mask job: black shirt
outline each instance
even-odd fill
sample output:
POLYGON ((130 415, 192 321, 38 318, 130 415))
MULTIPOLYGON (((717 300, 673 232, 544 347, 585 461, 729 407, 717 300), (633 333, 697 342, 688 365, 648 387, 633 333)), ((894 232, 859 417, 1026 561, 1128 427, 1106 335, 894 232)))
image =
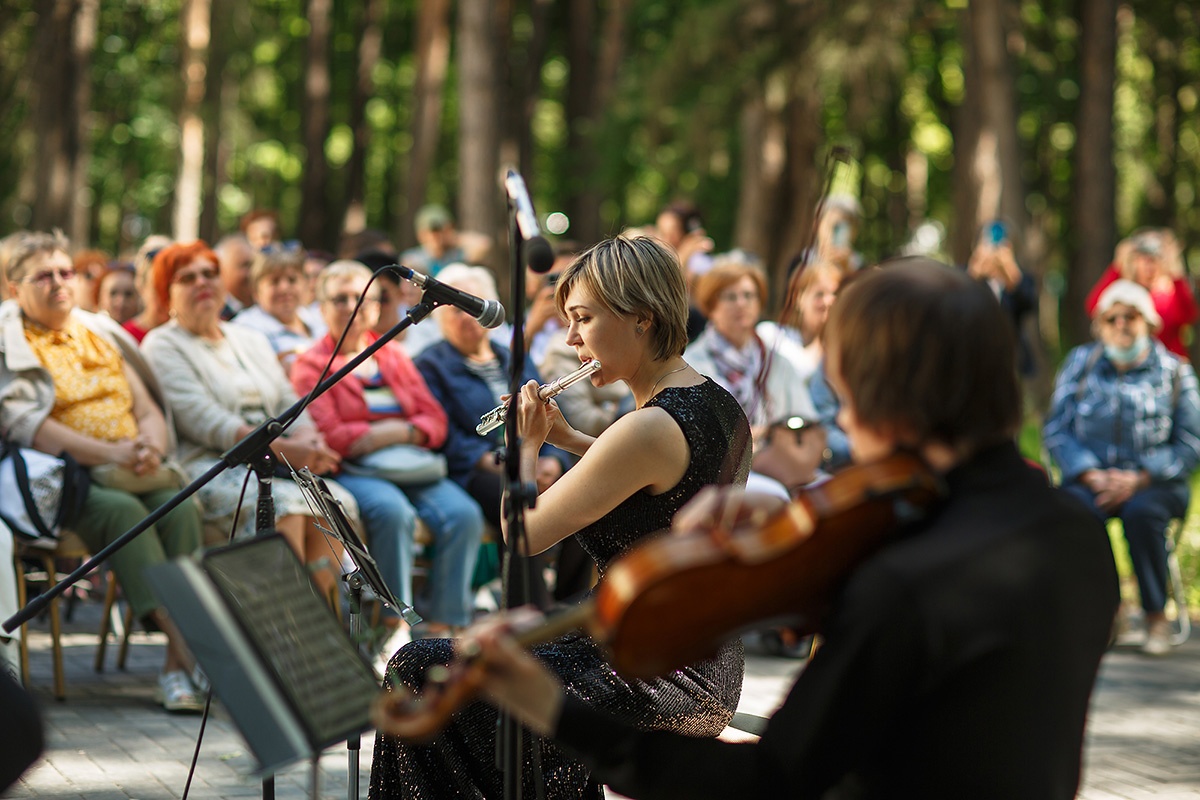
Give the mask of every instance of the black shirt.
POLYGON ((928 520, 901 534, 851 574, 824 627, 825 643, 799 678, 758 743, 740 744, 634 731, 570 701, 565 704, 556 735, 564 745, 579 753, 597 777, 634 798, 800 797, 805 798, 1072 798, 1077 790, 1087 704, 1118 602, 1117 577, 1105 529, 1076 500, 1053 488, 1007 444, 983 452, 947 474, 948 502, 928 520))

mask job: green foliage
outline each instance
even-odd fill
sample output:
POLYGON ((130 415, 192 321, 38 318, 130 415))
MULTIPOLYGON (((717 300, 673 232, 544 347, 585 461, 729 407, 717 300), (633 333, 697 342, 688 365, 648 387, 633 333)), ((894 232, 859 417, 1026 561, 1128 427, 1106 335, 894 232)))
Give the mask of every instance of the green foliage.
MULTIPOLYGON (((776 106, 817 91, 825 140, 850 145, 862 164, 857 191, 867 215, 858 246, 873 261, 902 247, 918 214, 952 228, 957 223, 952 192, 956 160, 955 131, 967 90, 961 0, 902 0, 882 6, 869 0, 752 0, 637 0, 628 4, 625 49, 613 94, 589 135, 589 173, 581 172, 579 154, 569 152, 567 97, 572 66, 587 58, 595 69, 602 23, 616 5, 599 2, 592 52, 572 53, 568 44, 569 4, 551 4, 541 80, 530 103, 536 204, 545 211, 562 208, 585 187, 603 195, 601 231, 648 222, 662 205, 681 194, 699 203, 719 249, 731 247, 739 202, 742 137, 738 117, 748 97, 761 94, 776 106), (919 206, 908 196, 911 158, 923 159, 927 172, 919 206)), ((179 159, 181 0, 100 0, 99 32, 91 72, 93 95, 89 141, 93 244, 110 248, 129 245, 149 231, 168 231, 179 159)), ((1200 172, 1200 20, 1187 0, 1122 6, 1119 19, 1114 159, 1118 169, 1118 234, 1147 223, 1171 224, 1194 249, 1200 222, 1195 189, 1200 172)), ((299 212, 299 182, 308 161, 303 144, 303 89, 309 31, 304 0, 219 0, 213 28, 214 45, 225 53, 219 133, 224 173, 216 192, 220 230, 230 230, 241 213, 255 206, 279 207, 289 228, 299 212)), ((1033 266, 1051 287, 1061 288, 1073 245, 1068 210, 1080 86, 1077 0, 1017 0, 1008 27, 1026 205, 1046 245, 1044 263, 1033 266)), ((370 132, 366 153, 365 200, 368 225, 390 230, 401 211, 413 140, 417 1, 381 0, 383 48, 364 111, 370 132)), ((0 183, 0 234, 27 220, 38 131, 30 130, 29 70, 36 65, 34 0, 9 0, 0 13, 0 171, 12 179, 0 183)), ((361 3, 335 3, 330 53, 331 129, 324 149, 332 167, 325 193, 331 214, 338 212, 350 159, 361 3)), ((441 133, 428 199, 454 204, 458 184, 456 71, 452 52, 444 94, 441 133)), ((522 64, 534 34, 533 0, 510 3, 510 64, 522 64)))

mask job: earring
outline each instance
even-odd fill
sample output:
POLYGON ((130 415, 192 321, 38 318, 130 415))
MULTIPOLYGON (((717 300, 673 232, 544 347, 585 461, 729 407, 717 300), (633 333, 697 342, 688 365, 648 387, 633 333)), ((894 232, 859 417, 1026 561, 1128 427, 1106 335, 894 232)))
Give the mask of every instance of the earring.
POLYGON ((637 325, 635 329, 637 335, 640 336, 644 334, 644 329, 641 325, 637 325))

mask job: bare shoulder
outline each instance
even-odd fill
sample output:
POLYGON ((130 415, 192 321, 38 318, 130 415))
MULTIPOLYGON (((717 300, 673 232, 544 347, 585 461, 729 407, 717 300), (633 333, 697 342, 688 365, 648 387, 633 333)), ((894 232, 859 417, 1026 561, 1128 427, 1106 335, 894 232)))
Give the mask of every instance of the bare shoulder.
POLYGON ((605 432, 601 438, 609 437, 613 442, 630 443, 642 449, 649 446, 662 447, 676 446, 687 447, 686 439, 678 423, 672 415, 660 407, 653 406, 633 411, 618 418, 605 432))

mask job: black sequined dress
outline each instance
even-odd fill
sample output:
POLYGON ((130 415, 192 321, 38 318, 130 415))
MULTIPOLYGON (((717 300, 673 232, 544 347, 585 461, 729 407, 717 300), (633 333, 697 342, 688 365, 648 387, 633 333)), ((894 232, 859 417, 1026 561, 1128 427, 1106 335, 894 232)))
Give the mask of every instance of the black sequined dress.
MULTIPOLYGON (((532 650, 562 681, 566 692, 644 729, 663 729, 701 737, 715 736, 729 723, 740 696, 744 665, 740 639, 725 645, 716 657, 650 681, 624 680, 608 665, 597 643, 582 634, 569 634, 532 650)), ((694 387, 667 387, 646 404, 663 408, 678 422, 689 444, 692 459, 684 476, 673 489, 658 496, 639 491, 599 520, 575 534, 582 547, 596 560, 602 576, 607 565, 647 534, 668 528, 675 513, 705 485, 745 482, 750 460, 750 431, 745 417, 732 395, 710 380, 694 387)), ((390 737, 376 735, 369 798, 502 798, 504 776, 495 768, 496 710, 479 701, 462 710, 430 746, 407 745, 390 737)), ((580 763, 570 758, 550 740, 540 739, 540 773, 545 799, 603 798, 602 790, 580 763)), ((419 692, 429 666, 451 662, 451 641, 430 639, 414 641, 394 654, 389 665, 404 685, 419 692)), ((527 737, 523 758, 523 797, 538 797, 533 782, 536 771, 527 737)))

